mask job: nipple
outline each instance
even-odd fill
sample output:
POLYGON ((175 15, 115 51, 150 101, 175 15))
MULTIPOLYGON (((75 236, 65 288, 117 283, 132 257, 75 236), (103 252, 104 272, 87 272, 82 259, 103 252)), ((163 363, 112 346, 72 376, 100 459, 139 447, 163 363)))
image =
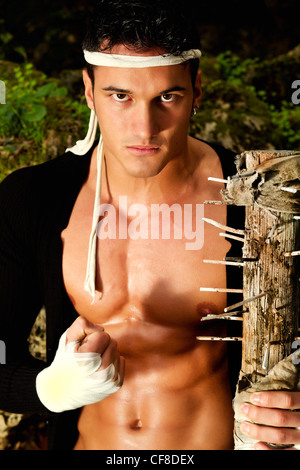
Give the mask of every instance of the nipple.
POLYGON ((197 312, 200 317, 200 318, 205 317, 208 315, 214 314, 217 313, 217 310, 215 305, 211 303, 207 302, 202 302, 197 305, 197 312))

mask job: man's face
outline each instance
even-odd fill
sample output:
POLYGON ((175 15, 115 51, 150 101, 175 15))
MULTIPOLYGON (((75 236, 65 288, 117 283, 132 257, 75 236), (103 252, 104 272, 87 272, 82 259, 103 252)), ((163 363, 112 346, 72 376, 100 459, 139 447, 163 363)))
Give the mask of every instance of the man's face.
MULTIPOLYGON (((192 109, 200 101, 200 76, 198 77, 195 90, 193 90, 189 65, 173 65, 144 68, 118 68, 99 66, 94 68, 95 83, 93 91, 91 81, 85 71, 84 75, 87 103, 96 112, 103 140, 104 152, 109 164, 131 176, 146 178, 157 174, 172 160, 184 155, 187 150, 187 142, 190 117, 192 109)), ((112 52, 116 54, 137 55, 124 46, 115 46, 112 52)), ((150 51, 139 55, 157 55, 157 51, 150 51)))

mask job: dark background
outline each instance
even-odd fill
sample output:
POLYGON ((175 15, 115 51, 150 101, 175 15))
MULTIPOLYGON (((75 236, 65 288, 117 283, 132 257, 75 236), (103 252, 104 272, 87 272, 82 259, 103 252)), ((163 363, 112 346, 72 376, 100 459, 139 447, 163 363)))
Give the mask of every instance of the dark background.
MULTIPOLYGON (((195 0, 191 2, 187 0, 186 4, 194 11, 194 16, 198 26, 202 43, 202 49, 205 55, 214 55, 229 49, 243 58, 252 57, 270 58, 286 52, 296 46, 300 41, 299 0, 254 0, 250 1, 232 0, 223 1, 209 0, 195 0)), ((22 46, 26 52, 28 61, 33 62, 35 67, 53 76, 63 69, 77 69, 82 67, 81 43, 86 23, 87 12, 93 2, 89 1, 59 0, 27 0, 23 2, 19 0, 0 0, 0 35, 8 31, 12 37, 8 43, 1 46, 5 55, 5 59, 17 62, 21 62, 24 58, 14 48, 22 46)))

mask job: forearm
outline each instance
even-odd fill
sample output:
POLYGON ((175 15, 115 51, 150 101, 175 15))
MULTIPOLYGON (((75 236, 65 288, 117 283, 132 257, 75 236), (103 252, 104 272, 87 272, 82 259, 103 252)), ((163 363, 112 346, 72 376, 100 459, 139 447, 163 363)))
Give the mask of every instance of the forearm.
POLYGON ((31 413, 44 413, 49 411, 42 405, 37 395, 35 383, 37 374, 45 367, 45 364, 41 361, 34 359, 28 354, 29 356, 19 361, 6 364, 0 366, 0 409, 5 411, 24 414, 31 413))

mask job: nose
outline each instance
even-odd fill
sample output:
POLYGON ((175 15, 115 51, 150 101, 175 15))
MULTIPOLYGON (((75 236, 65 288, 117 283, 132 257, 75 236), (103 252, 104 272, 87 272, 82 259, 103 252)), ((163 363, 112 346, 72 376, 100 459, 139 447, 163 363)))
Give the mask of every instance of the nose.
POLYGON ((157 114, 155 111, 154 107, 146 103, 141 103, 133 109, 132 122, 132 131, 134 136, 137 137, 145 143, 150 142, 151 139, 159 133, 159 122, 157 114))

